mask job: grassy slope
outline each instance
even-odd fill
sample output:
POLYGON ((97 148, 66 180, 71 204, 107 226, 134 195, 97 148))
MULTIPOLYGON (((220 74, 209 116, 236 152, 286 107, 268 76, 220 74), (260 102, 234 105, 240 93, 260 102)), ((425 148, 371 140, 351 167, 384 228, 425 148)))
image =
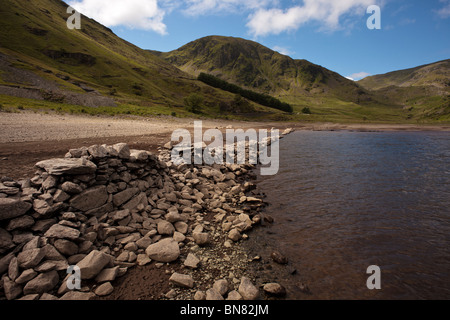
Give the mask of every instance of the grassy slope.
MULTIPOLYGON (((18 60, 12 64, 16 67, 25 69, 57 84, 62 88, 82 93, 82 89, 73 83, 80 82, 107 96, 114 94, 114 98, 126 113, 147 114, 141 110, 133 112, 132 108, 148 108, 157 114, 170 114, 174 111, 179 116, 192 116, 184 108, 184 98, 195 91, 206 97, 203 108, 204 116, 215 117, 221 116, 218 106, 218 101, 232 101, 233 95, 207 86, 153 54, 137 47, 118 37, 109 29, 82 15, 82 30, 69 30, 66 25, 66 19, 70 16, 66 12, 67 4, 58 0, 2 0, 0 26, 0 44, 0 52, 18 60), (50 50, 61 53, 82 54, 95 59, 95 63, 86 64, 72 57, 52 58, 46 53, 50 50), (63 81, 60 75, 71 78, 63 81)), ((266 108, 254 104, 254 109, 268 112, 266 108)), ((2 102, 8 106, 13 104, 3 97, 2 102)), ((1 84, 15 85, 1 79, 1 84)), ((26 99, 20 104, 30 105, 26 99)), ((115 113, 118 111, 109 109, 107 113, 115 113)), ((99 112, 86 109, 90 114, 99 112)), ((49 104, 40 102, 41 107, 49 104)), ((11 102, 19 100, 10 98, 11 102)))
MULTIPOLYGON (((294 60, 289 57, 278 53, 255 42, 238 38, 215 36, 211 36, 196 40, 174 51, 166 53, 159 53, 160 56, 177 66, 182 70, 195 76, 202 72, 210 73, 223 79, 254 90, 273 95, 292 105, 295 111, 291 119, 305 121, 348 121, 403 122, 407 120, 408 115, 403 111, 402 107, 368 91, 354 82, 347 79, 332 71, 304 60, 294 60), (304 107, 308 107, 313 111, 313 115, 304 115, 300 112, 304 107)), ((287 118, 279 115, 278 118, 287 118)))
POLYGON ((304 60, 295 60, 280 54, 255 42, 238 38, 215 36, 209 36, 189 43, 174 51, 158 55, 194 76, 202 72, 210 73, 230 82, 258 91, 271 94, 292 105, 295 111, 291 119, 304 121, 373 122, 424 123, 449 121, 450 110, 445 107, 445 96, 437 95, 435 91, 423 86, 429 83, 431 70, 440 77, 432 76, 433 82, 438 78, 443 87, 448 83, 449 74, 444 71, 449 62, 438 63, 413 77, 415 84, 422 86, 411 87, 412 82, 405 82, 405 88, 394 88, 396 92, 392 94, 392 88, 379 90, 349 80, 332 71, 304 60), (312 111, 313 115, 302 115, 301 110, 308 106, 312 111), (412 109, 407 103, 415 105, 412 109))
POLYGON ((450 121, 450 60, 442 61, 414 68, 392 72, 385 74, 368 77, 358 82, 362 87, 375 92, 386 100, 392 101, 397 104, 403 106, 403 110, 407 111, 411 120, 447 122, 450 121))
MULTIPOLYGON (((82 30, 68 30, 66 26, 66 4, 59 0, 2 0, 0 11, 0 52, 14 58, 13 66, 28 70, 57 84, 62 88, 83 93, 77 82, 86 84, 106 96, 114 93, 114 98, 120 105, 116 108, 97 108, 97 110, 48 102, 35 102, 25 99, 0 96, 0 104, 13 109, 17 107, 97 114, 133 114, 146 115, 175 113, 179 116, 193 116, 183 108, 185 97, 194 92, 200 93, 205 97, 202 116, 258 120, 287 120, 357 122, 365 121, 378 122, 408 122, 432 119, 423 116, 429 112, 428 106, 423 106, 420 116, 409 119, 411 111, 402 109, 402 104, 393 105, 390 96, 381 92, 375 96, 356 84, 326 69, 303 60, 294 60, 253 42, 241 39, 218 37, 205 38, 203 43, 195 41, 174 52, 165 54, 143 50, 114 35, 111 30, 86 17, 82 16, 82 30), (255 112, 248 114, 223 114, 218 107, 221 101, 233 101, 233 95, 205 85, 192 77, 201 71, 206 71, 248 87, 272 94, 293 105, 295 110, 294 115, 287 115, 252 103, 255 112), (71 58, 52 59, 45 53, 48 49, 56 52, 79 53, 95 58, 95 64, 88 65, 71 58), (301 110, 305 107, 310 107, 314 115, 302 115, 301 110), (61 79, 61 75, 69 77, 69 81, 61 79), (167 63, 166 58, 177 66, 167 63)), ((0 84, 15 85, 5 80, 4 73, 0 68, 0 84)), ((436 98, 436 108, 440 108, 441 102, 436 98)), ((413 114, 419 114, 417 107, 413 114)))
POLYGON ((278 53, 255 42, 239 38, 211 36, 196 40, 174 51, 160 54, 164 58, 188 73, 196 76, 201 72, 209 73, 220 77, 225 80, 266 93, 283 96, 288 95, 307 95, 317 93, 335 95, 342 95, 342 90, 347 91, 354 98, 358 91, 363 93, 363 89, 353 82, 333 72, 304 60, 295 60, 287 56, 278 53))
POLYGON ((401 70, 388 73, 381 75, 370 76, 357 82, 362 86, 371 90, 379 90, 390 86, 407 87, 411 86, 415 87, 426 86, 434 86, 440 88, 450 87, 450 59, 430 64, 409 69, 401 70))

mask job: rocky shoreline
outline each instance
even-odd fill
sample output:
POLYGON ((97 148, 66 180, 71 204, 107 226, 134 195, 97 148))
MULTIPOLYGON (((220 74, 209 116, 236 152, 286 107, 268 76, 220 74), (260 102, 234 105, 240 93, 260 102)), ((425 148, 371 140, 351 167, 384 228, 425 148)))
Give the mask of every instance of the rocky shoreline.
MULTIPOLYGON (((283 287, 275 283, 266 283, 263 288, 255 287, 255 275, 249 272, 248 264, 259 257, 249 257, 241 244, 256 225, 270 222, 271 218, 263 214, 264 203, 251 181, 253 165, 175 165, 170 158, 170 144, 161 149, 158 155, 143 150, 130 150, 127 144, 117 144, 112 146, 100 145, 70 150, 64 159, 53 159, 39 162, 36 166, 38 170, 33 178, 16 181, 3 176, 0 186, 0 299, 14 300, 61 299, 77 300, 88 299, 143 299, 138 296, 115 296, 115 285, 120 282, 126 288, 128 273, 135 268, 145 268, 157 271, 166 283, 153 293, 152 299, 205 300, 253 300, 268 296, 283 296, 285 292, 283 287), (82 286, 77 290, 68 289, 68 280, 73 275, 66 272, 69 266, 79 266, 82 286)), ((269 138, 267 144, 291 132, 287 129, 282 136, 269 138)))

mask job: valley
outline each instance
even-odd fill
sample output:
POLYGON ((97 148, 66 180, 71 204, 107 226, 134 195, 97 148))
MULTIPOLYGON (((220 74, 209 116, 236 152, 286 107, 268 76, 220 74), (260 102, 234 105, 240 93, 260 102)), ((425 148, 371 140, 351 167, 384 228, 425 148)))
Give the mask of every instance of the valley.
POLYGON ((115 35, 112 30, 83 15, 83 28, 70 30, 66 27, 67 5, 61 1, 37 0, 32 2, 5 0, 0 25, 0 112, 15 112, 23 110, 61 114, 152 117, 167 116, 178 118, 200 117, 207 119, 258 121, 282 121, 308 123, 319 122, 350 123, 404 123, 419 124, 448 123, 450 119, 449 82, 449 60, 425 66, 372 77, 356 82, 350 80, 324 67, 305 60, 296 60, 272 50, 256 42, 240 38, 217 36, 210 36, 195 40, 170 53, 142 49, 115 35), (202 72, 256 93, 270 96, 292 106, 292 112, 273 109, 224 90, 210 86, 196 79, 202 72), (186 104, 186 99, 195 94, 199 105, 194 109, 186 104))

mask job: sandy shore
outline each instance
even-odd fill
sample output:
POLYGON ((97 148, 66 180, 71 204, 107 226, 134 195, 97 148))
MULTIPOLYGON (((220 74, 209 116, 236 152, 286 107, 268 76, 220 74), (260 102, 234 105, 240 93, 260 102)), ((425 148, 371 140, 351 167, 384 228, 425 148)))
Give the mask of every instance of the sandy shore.
MULTIPOLYGON (((185 129, 192 130, 195 119, 181 119, 169 117, 161 118, 120 118, 67 115, 45 114, 29 112, 13 113, 0 113, 0 176, 7 176, 17 179, 25 177, 34 173, 34 164, 42 160, 54 157, 63 157, 69 149, 98 144, 113 144, 121 142, 127 143, 133 148, 155 151, 170 139, 172 132, 177 129, 185 129)), ((251 128, 269 128, 273 126, 281 129, 291 127, 297 130, 337 131, 343 130, 352 131, 440 131, 450 131, 450 125, 437 125, 433 126, 415 125, 367 124, 300 123, 243 122, 216 120, 203 120, 203 129, 218 128, 223 130, 231 124, 234 128, 246 129, 251 128)))
MULTIPOLYGON (((174 130, 183 128, 190 129, 194 126, 194 119, 182 119, 169 117, 165 118, 132 118, 102 117, 69 115, 41 114, 29 112, 23 112, 21 113, 0 113, 0 126, 2 129, 0 133, 0 143, 44 141, 56 141, 76 139, 147 135, 156 134, 172 133, 174 130)), ((203 128, 224 128, 224 121, 214 120, 203 120, 203 128)), ((244 128, 253 127, 261 127, 262 123, 242 122, 233 122, 234 125, 244 128)))
MULTIPOLYGON (((57 141, 74 139, 131 136, 171 133, 176 129, 184 128, 192 129, 195 119, 182 119, 169 117, 163 118, 123 118, 101 117, 70 115, 42 114, 30 112, 20 113, 0 113, 0 143, 43 141, 57 141)), ((244 122, 216 120, 202 120, 204 128, 224 128, 230 124, 237 128, 286 127, 294 127, 301 130, 324 130, 328 131, 339 130, 372 131, 450 131, 450 125, 424 125, 402 124, 345 124, 323 123, 278 123, 244 122)))
MULTIPOLYGON (((63 157, 69 149, 98 144, 112 144, 124 142, 129 144, 131 148, 154 151, 170 140, 172 132, 177 129, 185 129, 192 130, 194 123, 194 119, 162 118, 154 118, 144 119, 100 117, 67 115, 37 114, 30 112, 20 113, 0 113, 0 176, 7 176, 17 179, 29 176, 34 173, 34 164, 40 161, 54 157, 63 157)), ((203 120, 203 129, 217 128, 222 129, 231 124, 220 121, 203 120)), ((232 122, 236 128, 255 128, 268 126, 267 124, 244 122, 232 122)))
POLYGON ((427 125, 405 124, 343 124, 327 123, 323 123, 297 124, 293 123, 290 125, 298 130, 330 131, 348 131, 371 132, 386 132, 417 131, 450 131, 450 125, 427 125))

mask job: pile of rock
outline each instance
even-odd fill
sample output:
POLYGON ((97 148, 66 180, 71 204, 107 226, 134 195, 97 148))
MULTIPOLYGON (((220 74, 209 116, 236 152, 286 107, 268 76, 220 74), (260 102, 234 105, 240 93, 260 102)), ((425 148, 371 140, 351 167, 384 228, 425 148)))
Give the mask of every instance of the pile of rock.
MULTIPOLYGON (((89 299, 110 294, 113 290, 112 282, 126 273, 128 268, 138 265, 142 266, 154 261, 161 263, 169 263, 179 259, 182 248, 191 243, 201 247, 208 245, 214 237, 211 231, 209 217, 227 236, 224 246, 229 247, 241 239, 247 237, 246 233, 256 224, 265 220, 259 212, 264 205, 261 199, 245 196, 255 186, 243 179, 254 166, 248 165, 216 165, 212 166, 176 165, 171 161, 169 150, 165 149, 157 156, 147 151, 131 150, 127 144, 117 144, 112 146, 98 145, 70 150, 65 158, 42 161, 36 164, 37 170, 34 178, 17 181, 4 177, 0 181, 0 300, 3 293, 6 299, 89 299), (81 289, 72 291, 68 284, 73 274, 67 272, 70 265, 79 267, 82 283, 81 289)), ((180 282, 175 275, 171 278, 174 283, 184 283, 188 287, 193 285, 189 279, 181 277, 180 282)), ((184 264, 195 267, 199 260, 189 255, 184 264)), ((238 297, 234 292, 230 297, 238 297)), ((239 291, 242 297, 247 297, 239 291)))
POLYGON ((65 159, 53 159, 40 162, 36 165, 39 169, 32 179, 16 182, 4 177, 0 185, 0 270, 2 289, 7 299, 86 298, 91 298, 90 288, 82 288, 81 293, 67 289, 67 268, 72 264, 80 267, 82 280, 94 280, 99 286, 93 290, 98 295, 108 294, 112 289, 110 282, 125 273, 126 269, 137 264, 144 265, 152 261, 169 262, 177 260, 180 254, 180 249, 186 241, 194 241, 200 245, 208 244, 210 235, 202 231, 202 216, 207 212, 215 213, 217 219, 236 214, 243 215, 236 219, 229 219, 230 233, 242 232, 253 223, 249 216, 227 204, 232 203, 237 205, 246 200, 240 198, 249 185, 241 186, 235 180, 235 172, 248 170, 239 166, 230 171, 226 166, 213 168, 177 167, 169 162, 162 161, 147 151, 130 150, 125 144, 110 146, 95 146, 70 151, 65 159))

